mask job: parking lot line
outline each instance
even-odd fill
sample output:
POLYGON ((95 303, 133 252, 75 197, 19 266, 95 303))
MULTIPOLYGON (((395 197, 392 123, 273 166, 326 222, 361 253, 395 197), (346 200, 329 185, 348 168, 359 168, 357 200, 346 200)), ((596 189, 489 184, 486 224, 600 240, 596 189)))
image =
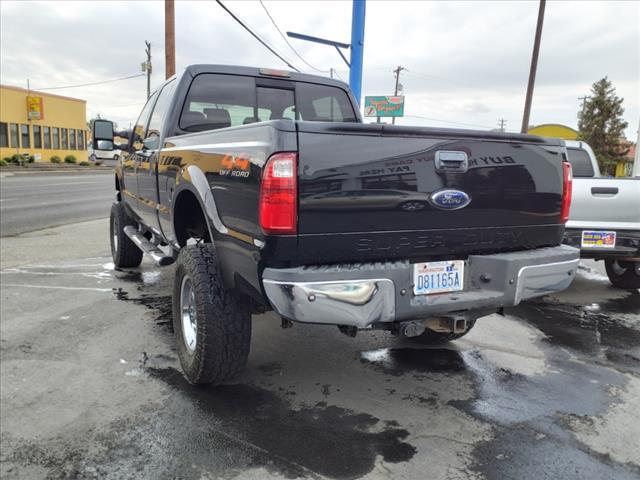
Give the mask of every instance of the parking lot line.
POLYGON ((100 292, 107 292, 111 293, 113 290, 110 288, 101 288, 79 287, 53 286, 36 285, 22 284, 9 284, 1 283, 0 287, 26 288, 54 289, 65 290, 93 291, 100 292))

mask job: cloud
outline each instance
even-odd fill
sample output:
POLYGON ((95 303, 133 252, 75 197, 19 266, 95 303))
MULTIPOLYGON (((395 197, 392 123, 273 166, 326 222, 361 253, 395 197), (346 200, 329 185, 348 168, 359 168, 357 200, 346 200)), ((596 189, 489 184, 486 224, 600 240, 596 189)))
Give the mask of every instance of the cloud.
MULTIPOLYGON (((507 119, 507 129, 518 130, 521 120, 538 5, 535 1, 491 2, 371 1, 367 3, 363 89, 363 95, 392 94, 394 84, 393 69, 400 64, 408 69, 401 74, 408 114, 419 116, 400 119, 398 123, 445 126, 455 121, 494 129, 499 118, 507 119)), ((27 77, 33 89, 122 77, 139 73, 144 56, 144 40, 151 41, 154 70, 151 83, 156 88, 164 79, 164 1, 18 2, 4 0, 0 4, 0 82, 25 87, 27 77)), ((576 127, 580 96, 588 94, 592 83, 608 74, 624 103, 628 137, 635 138, 640 112, 640 4, 636 2, 556 1, 547 3, 531 119, 531 123, 562 123, 576 127)), ((245 31, 213 1, 177 1, 176 6, 176 58, 178 71, 191 63, 218 63, 281 68, 285 66, 245 31)), ((302 1, 264 1, 282 31, 296 31, 346 42, 350 42, 351 2, 302 1)), ((134 122, 146 98, 146 80, 142 77, 112 84, 55 91, 60 94, 86 98, 90 117, 98 112, 124 126, 134 122)), ((280 36, 257 1, 226 1, 226 5, 301 70, 316 73, 301 62, 280 36)), ((347 68, 333 48, 292 39, 288 40, 308 62, 323 71, 335 68, 342 79, 348 80, 347 68)))

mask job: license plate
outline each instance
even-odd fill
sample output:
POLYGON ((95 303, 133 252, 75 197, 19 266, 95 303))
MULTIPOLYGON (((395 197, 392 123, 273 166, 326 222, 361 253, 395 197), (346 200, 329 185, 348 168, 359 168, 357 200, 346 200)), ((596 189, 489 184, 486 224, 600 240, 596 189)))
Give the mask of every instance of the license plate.
POLYGON ((608 249, 615 248, 616 238, 616 231, 582 231, 581 248, 608 249))
POLYGON ((427 295, 441 293, 458 291, 463 290, 464 284, 464 260, 454 260, 452 261, 445 261, 418 263, 413 265, 414 295, 427 295))

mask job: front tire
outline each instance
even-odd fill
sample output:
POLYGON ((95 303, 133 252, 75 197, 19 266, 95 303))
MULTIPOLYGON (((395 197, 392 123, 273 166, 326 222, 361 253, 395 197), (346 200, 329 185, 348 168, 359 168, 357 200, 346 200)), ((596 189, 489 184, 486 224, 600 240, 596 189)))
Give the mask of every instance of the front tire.
POLYGON ((178 354, 185 377, 192 384, 219 384, 235 376, 245 365, 250 351, 251 329, 251 315, 248 303, 243 301, 235 293, 224 288, 214 248, 210 243, 183 247, 177 259, 174 282, 173 301, 173 320, 178 354))
POLYGON ((137 223, 128 214, 123 204, 119 202, 115 202, 111 207, 110 224, 110 238, 112 258, 116 268, 129 268, 139 266, 142 260, 143 253, 124 232, 124 226, 137 226, 137 223))
POLYGON ((414 337, 407 337, 411 340, 421 344, 431 346, 444 344, 458 339, 469 333, 476 323, 476 320, 471 320, 468 324, 468 328, 463 333, 437 332, 428 328, 421 334, 414 337))
POLYGON ((637 272, 637 262, 616 260, 605 260, 605 266, 607 275, 610 281, 615 287, 623 289, 636 289, 640 288, 640 276, 637 272))

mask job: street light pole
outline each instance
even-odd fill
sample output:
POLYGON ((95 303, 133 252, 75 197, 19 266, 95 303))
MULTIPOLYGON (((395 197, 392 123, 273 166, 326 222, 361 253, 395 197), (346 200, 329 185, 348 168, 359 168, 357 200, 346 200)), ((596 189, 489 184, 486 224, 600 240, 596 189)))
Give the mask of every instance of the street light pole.
POLYGON ((521 133, 527 133, 529 124, 532 98, 536 75, 539 52, 546 0, 540 0, 538 16, 533 49, 529 78, 526 96, 525 105, 521 129, 521 133))
POLYGON ((353 0, 352 13, 351 51, 350 66, 349 81, 350 87, 359 106, 361 102, 362 72, 363 68, 363 55, 366 5, 365 0, 353 0))

